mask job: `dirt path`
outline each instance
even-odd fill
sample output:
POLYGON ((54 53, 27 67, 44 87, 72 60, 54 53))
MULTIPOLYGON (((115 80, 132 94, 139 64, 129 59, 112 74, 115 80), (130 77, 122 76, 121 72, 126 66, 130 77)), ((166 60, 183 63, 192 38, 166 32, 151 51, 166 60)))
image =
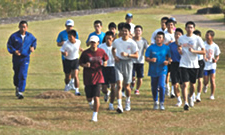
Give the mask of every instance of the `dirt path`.
POLYGON ((201 27, 210 28, 218 30, 222 30, 225 31, 225 24, 223 22, 219 22, 213 21, 209 19, 202 15, 173 15, 179 23, 186 23, 188 21, 193 21, 195 22, 197 26, 201 27))

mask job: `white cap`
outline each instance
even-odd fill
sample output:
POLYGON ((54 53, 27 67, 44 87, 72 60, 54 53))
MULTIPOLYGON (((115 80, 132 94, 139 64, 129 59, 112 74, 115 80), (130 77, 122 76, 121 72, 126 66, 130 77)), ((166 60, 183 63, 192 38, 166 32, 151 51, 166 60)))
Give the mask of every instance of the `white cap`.
POLYGON ((67 26, 74 26, 74 21, 72 19, 68 19, 65 24, 67 26))
POLYGON ((99 42, 99 37, 94 35, 90 37, 89 42, 95 42, 95 43, 99 42))

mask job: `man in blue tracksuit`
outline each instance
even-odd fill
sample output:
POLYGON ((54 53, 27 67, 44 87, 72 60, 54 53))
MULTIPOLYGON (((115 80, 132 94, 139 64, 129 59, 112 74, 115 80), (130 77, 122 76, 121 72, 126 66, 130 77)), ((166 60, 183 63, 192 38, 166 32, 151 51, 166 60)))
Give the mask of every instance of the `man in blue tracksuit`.
POLYGON ((170 49, 168 46, 163 44, 163 43, 165 36, 163 32, 161 31, 159 32, 158 32, 155 39, 156 39, 156 44, 154 44, 148 47, 145 54, 145 59, 148 63, 149 61, 149 70, 148 75, 151 76, 151 81, 152 93, 154 102, 154 106, 153 109, 158 109, 158 88, 159 86, 160 100, 160 109, 162 110, 166 109, 164 107, 165 87, 165 82, 167 71, 167 65, 170 64, 171 60, 171 56, 170 49))
POLYGON ((21 21, 19 24, 19 31, 16 32, 11 35, 7 43, 7 48, 10 54, 11 53, 12 54, 12 58, 14 74, 14 84, 16 87, 16 96, 19 98, 17 99, 22 99, 24 98, 23 93, 25 91, 27 74, 29 65, 30 57, 30 53, 34 51, 36 48, 36 39, 31 33, 27 32, 28 24, 26 21, 21 21))

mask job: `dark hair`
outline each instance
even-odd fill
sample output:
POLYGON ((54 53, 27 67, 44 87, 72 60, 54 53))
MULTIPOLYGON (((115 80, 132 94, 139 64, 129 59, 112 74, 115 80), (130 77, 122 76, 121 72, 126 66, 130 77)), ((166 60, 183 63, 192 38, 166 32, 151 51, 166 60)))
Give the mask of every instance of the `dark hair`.
POLYGON ((168 23, 172 23, 171 22, 175 25, 175 24, 174 20, 170 19, 169 18, 166 22, 166 26, 168 23))
POLYGON ((188 25, 193 25, 195 29, 195 23, 192 21, 188 21, 185 25, 186 28, 188 25))
POLYGON ((163 38, 165 38, 165 36, 164 32, 160 31, 156 33, 158 34, 156 35, 163 35, 163 38))
POLYGON ((123 26, 123 25, 126 23, 122 22, 118 24, 118 30, 122 30, 123 26))
POLYGON ((129 32, 131 28, 130 24, 126 23, 125 23, 122 28, 123 29, 124 28, 128 29, 129 32))
POLYGON ((71 35, 75 37, 75 39, 77 35, 75 30, 70 30, 69 32, 68 30, 68 35, 71 35))
POLYGON ((21 22, 20 20, 19 26, 23 24, 26 24, 28 27, 28 25, 27 21, 22 20, 21 22))
POLYGON ((113 22, 111 22, 110 24, 109 22, 108 29, 113 28, 117 29, 116 28, 116 24, 113 22))
POLYGON ((139 29, 143 30, 143 27, 140 25, 136 25, 134 29, 136 30, 136 28, 141 28, 139 29))
POLYGON ((215 32, 211 30, 209 30, 205 33, 209 33, 213 38, 215 36, 215 32))
POLYGON ((170 18, 166 17, 162 17, 161 20, 161 21, 164 20, 168 20, 170 18))
POLYGON ((183 30, 180 28, 176 28, 175 33, 178 32, 182 33, 183 36, 183 30))
POLYGON ((193 33, 196 35, 200 36, 201 38, 201 32, 199 30, 195 30, 193 33))
POLYGON ((105 33, 105 37, 108 36, 112 36, 113 38, 114 34, 112 31, 108 31, 105 33))
POLYGON ((95 22, 94 20, 94 26, 96 24, 100 24, 102 27, 102 22, 100 20, 96 20, 95 22))

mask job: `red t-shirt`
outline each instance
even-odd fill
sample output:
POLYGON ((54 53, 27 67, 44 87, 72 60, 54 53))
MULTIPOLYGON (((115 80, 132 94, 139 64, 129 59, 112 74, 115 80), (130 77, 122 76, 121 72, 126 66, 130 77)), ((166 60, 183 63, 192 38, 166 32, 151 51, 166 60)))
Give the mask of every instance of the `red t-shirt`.
POLYGON ((90 62, 90 68, 84 67, 83 74, 83 79, 84 85, 95 85, 100 83, 104 83, 104 78, 102 73, 102 69, 103 61, 107 61, 108 59, 108 57, 104 50, 100 48, 97 49, 97 51, 92 51, 90 48, 82 52, 81 56, 79 60, 79 64, 87 64, 85 63, 90 62))

